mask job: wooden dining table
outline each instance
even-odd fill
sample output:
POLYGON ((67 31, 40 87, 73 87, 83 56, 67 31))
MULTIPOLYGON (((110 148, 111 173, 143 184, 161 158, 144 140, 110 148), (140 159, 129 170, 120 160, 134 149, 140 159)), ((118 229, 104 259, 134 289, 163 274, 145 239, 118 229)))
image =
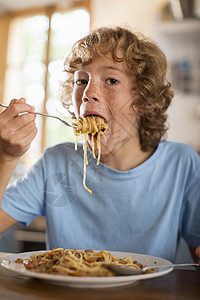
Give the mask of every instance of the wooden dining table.
MULTIPOLYGON (((66 299, 72 300, 76 299, 87 300, 127 300, 132 299, 143 300, 147 299, 162 300, 170 300, 174 299, 179 300, 193 300, 200 299, 200 268, 195 270, 175 269, 171 272, 163 276, 139 281, 122 287, 102 288, 77 288, 54 284, 41 280, 23 276, 0 266, 0 299, 5 300, 9 299, 16 300, 49 299, 66 299)), ((9 255, 8 253, 0 253, 0 262, 4 257, 9 255)))

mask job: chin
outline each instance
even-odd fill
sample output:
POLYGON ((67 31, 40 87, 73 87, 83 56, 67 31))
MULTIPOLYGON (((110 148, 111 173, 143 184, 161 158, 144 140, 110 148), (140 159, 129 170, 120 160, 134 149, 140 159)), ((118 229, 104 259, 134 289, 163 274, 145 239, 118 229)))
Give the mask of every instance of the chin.
MULTIPOLYGON (((111 144, 110 146, 102 136, 103 140, 101 138, 101 157, 105 155, 111 154, 112 153, 112 149, 111 144)), ((97 141, 96 141, 94 137, 94 141, 95 151, 94 150, 96 158, 98 157, 97 141)), ((91 153, 92 151, 92 142, 89 138, 88 140, 88 148, 91 153)))

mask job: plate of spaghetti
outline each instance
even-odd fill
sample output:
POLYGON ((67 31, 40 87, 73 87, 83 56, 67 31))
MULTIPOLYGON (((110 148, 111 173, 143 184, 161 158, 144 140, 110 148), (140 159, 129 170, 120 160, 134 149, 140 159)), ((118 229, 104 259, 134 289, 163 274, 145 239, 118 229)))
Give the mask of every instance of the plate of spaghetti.
POLYGON ((173 267, 170 267, 171 263, 167 260, 152 256, 126 252, 104 251, 106 250, 98 251, 92 250, 90 249, 86 250, 68 249, 58 248, 47 251, 38 251, 15 254, 5 257, 1 263, 2 266, 7 269, 18 273, 22 275, 47 281, 51 283, 75 287, 83 287, 102 288, 120 286, 131 284, 139 280, 143 280, 164 275, 173 270, 173 267), (144 266, 155 264, 155 268, 150 272, 138 275, 120 276, 109 270, 105 265, 110 263, 124 265, 129 268, 140 268, 144 266), (156 264, 166 264, 170 266, 165 269, 156 269, 156 264))

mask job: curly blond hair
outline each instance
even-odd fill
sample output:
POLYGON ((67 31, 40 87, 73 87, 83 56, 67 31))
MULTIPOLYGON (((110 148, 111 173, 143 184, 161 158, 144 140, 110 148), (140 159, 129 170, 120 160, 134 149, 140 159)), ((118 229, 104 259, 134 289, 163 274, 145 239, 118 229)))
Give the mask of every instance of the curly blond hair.
POLYGON ((133 109, 137 112, 138 118, 138 126, 140 142, 142 151, 150 151, 155 149, 167 130, 166 122, 167 118, 166 111, 170 104, 173 97, 173 92, 171 89, 171 84, 166 80, 167 66, 166 57, 155 43, 145 38, 141 35, 133 33, 127 29, 119 27, 114 28, 106 27, 102 27, 95 30, 83 38, 76 42, 64 63, 64 68, 68 75, 68 79, 62 84, 62 102, 68 109, 71 104, 71 96, 72 90, 73 74, 80 66, 87 65, 91 63, 95 55, 106 55, 111 52, 113 60, 117 62, 125 62, 129 70, 136 79, 136 88, 137 98, 134 102, 133 109), (118 57, 119 49, 123 54, 123 56, 118 57))

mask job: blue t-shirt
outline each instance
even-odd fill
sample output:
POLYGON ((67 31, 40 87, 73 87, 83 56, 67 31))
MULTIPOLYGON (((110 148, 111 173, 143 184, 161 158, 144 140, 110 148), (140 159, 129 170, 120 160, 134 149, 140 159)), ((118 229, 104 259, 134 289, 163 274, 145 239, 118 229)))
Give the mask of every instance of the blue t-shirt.
POLYGON ((194 149, 190 146, 178 143, 166 142, 161 142, 152 156, 142 164, 132 170, 120 172, 101 163, 98 167, 92 154, 88 153, 87 179, 86 184, 92 191, 92 196, 83 188, 83 154, 82 145, 78 145, 78 151, 74 151, 74 144, 68 143, 61 144, 47 149, 39 161, 33 166, 29 172, 15 183, 9 186, 5 193, 1 207, 9 215, 27 226, 37 216, 45 216, 47 223, 47 249, 60 247, 69 248, 125 251, 152 255, 174 260, 180 236, 184 238, 189 245, 193 247, 200 245, 200 158, 194 149))

